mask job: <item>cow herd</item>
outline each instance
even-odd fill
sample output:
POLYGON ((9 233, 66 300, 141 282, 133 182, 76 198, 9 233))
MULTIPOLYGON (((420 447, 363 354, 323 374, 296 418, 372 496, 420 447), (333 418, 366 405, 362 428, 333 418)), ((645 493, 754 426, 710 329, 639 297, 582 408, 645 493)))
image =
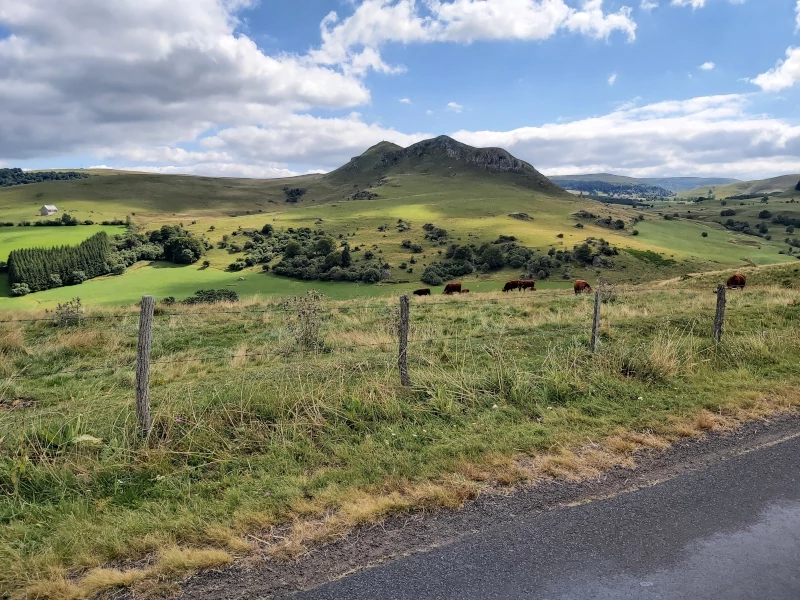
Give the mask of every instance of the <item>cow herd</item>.
MULTIPOLYGON (((515 290, 522 291, 530 290, 536 291, 535 280, 511 280, 505 283, 502 291, 507 292, 515 290)), ((444 292, 445 295, 462 294, 470 293, 469 289, 463 287, 462 282, 453 282, 445 285, 444 292)), ((574 290, 575 294, 587 293, 592 291, 590 284, 583 280, 577 280, 574 284, 574 290)), ((430 288, 423 288, 412 291, 415 296, 430 296, 432 292, 430 288)))
MULTIPOLYGON (((515 290, 523 291, 527 290, 536 291, 534 280, 512 280, 505 283, 503 288, 503 292, 507 292, 515 290)), ((727 279, 727 288, 743 290, 746 282, 746 277, 741 274, 736 274, 727 279)), ((444 292, 445 295, 462 294, 469 293, 470 290, 463 287, 461 282, 453 282, 445 285, 444 292)), ((588 282, 584 280, 575 280, 573 288, 576 295, 592 292, 592 288, 588 282)), ((431 295, 431 288, 422 288, 414 291, 413 294, 417 296, 427 296, 431 295)))

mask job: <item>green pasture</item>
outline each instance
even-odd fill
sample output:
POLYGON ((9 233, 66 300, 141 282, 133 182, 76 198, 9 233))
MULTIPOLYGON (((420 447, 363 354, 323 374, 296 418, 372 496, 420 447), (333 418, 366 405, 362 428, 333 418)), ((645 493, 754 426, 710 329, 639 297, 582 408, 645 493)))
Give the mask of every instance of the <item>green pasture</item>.
POLYGON ((125 231, 125 227, 103 226, 86 226, 55 227, 6 227, 0 228, 0 261, 7 261, 9 253, 15 250, 26 248, 43 248, 67 245, 76 245, 101 231, 107 232, 109 237, 125 231))

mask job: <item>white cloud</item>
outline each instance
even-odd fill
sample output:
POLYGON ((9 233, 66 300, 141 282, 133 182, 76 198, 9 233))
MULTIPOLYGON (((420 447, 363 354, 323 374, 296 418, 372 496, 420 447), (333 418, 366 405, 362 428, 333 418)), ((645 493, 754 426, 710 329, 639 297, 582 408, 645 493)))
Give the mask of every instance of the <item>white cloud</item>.
POLYGON ((641 10, 649 12, 659 7, 659 3, 652 0, 641 0, 640 6, 641 10))
POLYGON ((716 66, 714 62, 708 61, 699 66, 700 71, 701 70, 708 71, 714 70, 716 66))
POLYGON ((796 8, 796 31, 800 31, 800 0, 798 0, 796 8))
POLYGON ((400 98, 399 101, 400 103, 405 104, 410 104, 413 102, 408 98, 400 98))
POLYGON ((706 0, 672 0, 672 5, 677 6, 690 6, 693 8, 701 8, 705 6, 706 0))
POLYGON ((464 107, 461 105, 455 102, 449 102, 447 105, 446 109, 451 112, 457 113, 461 113, 462 112, 464 107))
POLYGON ((115 143, 168 144, 191 140, 216 123, 254 122, 282 113, 314 107, 345 108, 369 102, 370 94, 359 79, 290 55, 267 56, 248 37, 237 32, 237 11, 250 5, 252 0, 146 0, 27 0, 23 2, 0 1, 0 25, 12 34, 0 40, 0 122, 8 124, 0 137, 0 156, 18 159, 92 151, 96 147, 115 143))
POLYGON ((603 12, 603 0, 583 0, 581 9, 571 7, 563 0, 429 0, 419 3, 415 0, 363 0, 349 17, 340 19, 336 12, 331 12, 321 23, 322 46, 310 54, 311 60, 324 65, 347 65, 348 72, 361 73, 370 67, 380 71, 392 70, 380 59, 379 48, 388 43, 406 44, 439 42, 468 43, 480 41, 511 40, 539 41, 550 38, 560 31, 575 33, 598 39, 605 39, 618 30, 630 40, 635 39, 636 24, 631 17, 631 9, 625 6, 612 13, 603 12), (371 61, 357 60, 366 51, 370 52, 371 61))
POLYGON ((608 78, 608 85, 613 86, 615 83, 617 79, 617 73, 612 73, 608 78))
POLYGON ((428 116, 432 116, 434 113, 434 111, 430 110, 426 110, 426 115, 428 116))
POLYGON ((779 60, 775 67, 766 72, 761 74, 749 81, 762 88, 762 90, 769 92, 778 92, 784 89, 792 87, 800 81, 800 48, 791 47, 786 50, 786 56, 785 60, 779 60))
POLYGON ((550 175, 592 172, 611 172, 640 177, 664 175, 711 175, 752 178, 800 171, 800 128, 782 120, 749 113, 749 98, 743 94, 694 98, 689 100, 661 102, 640 107, 620 109, 606 115, 561 123, 553 123, 507 131, 459 131, 452 135, 464 143, 482 147, 495 146, 503 147, 550 175))

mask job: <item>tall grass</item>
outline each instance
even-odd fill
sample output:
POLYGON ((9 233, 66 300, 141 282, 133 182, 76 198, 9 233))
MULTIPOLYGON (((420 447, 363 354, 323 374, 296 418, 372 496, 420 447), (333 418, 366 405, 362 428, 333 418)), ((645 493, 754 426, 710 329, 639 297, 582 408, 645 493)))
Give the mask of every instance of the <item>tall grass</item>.
MULTIPOLYGON (((603 305, 600 353, 587 349, 591 299, 564 295, 510 301, 497 294, 464 299, 427 299, 412 305, 411 389, 399 386, 392 326, 394 303, 321 303, 318 345, 306 352, 296 337, 305 331, 279 312, 228 315, 194 308, 156 318, 152 380, 154 429, 146 444, 136 439, 132 402, 133 374, 127 369, 26 378, 17 375, 122 365, 135 356, 136 316, 108 322, 90 319, 81 328, 65 330, 46 322, 6 325, 0 336, 0 595, 79 598, 116 586, 141 585, 155 577, 168 581, 190 570, 223 563, 257 545, 277 555, 294 556, 357 525, 402 510, 460 504, 488 481, 506 483, 547 475, 563 477, 587 476, 628 460, 633 448, 662 446, 667 440, 718 426, 741 410, 752 416, 791 405, 798 380, 800 292, 764 288, 731 297, 726 336, 719 347, 710 339, 714 294, 659 291, 645 293, 619 290, 615 302, 603 305), (146 574, 130 572, 128 563, 149 555, 146 574), (13 408, 18 399, 36 403, 35 407, 13 408), (585 448, 586 440, 604 440, 602 447, 585 448)), ((272 308, 250 303, 229 310, 272 308)))

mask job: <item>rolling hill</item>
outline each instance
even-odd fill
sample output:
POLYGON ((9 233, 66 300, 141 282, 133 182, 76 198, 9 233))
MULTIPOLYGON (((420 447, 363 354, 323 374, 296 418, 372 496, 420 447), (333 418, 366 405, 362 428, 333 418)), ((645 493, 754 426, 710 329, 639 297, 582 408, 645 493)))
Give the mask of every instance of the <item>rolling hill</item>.
POLYGON ((652 186, 676 193, 705 186, 733 184, 739 181, 735 179, 723 178, 677 177, 636 178, 606 173, 596 173, 594 174, 584 174, 565 176, 555 176, 550 178, 571 189, 580 189, 580 187, 570 187, 570 183, 575 182, 585 183, 590 182, 600 182, 612 184, 625 184, 633 186, 652 186))
MULTIPOLYGON (((97 278, 80 285, 80 294, 88 303, 125 305, 145 295, 186 297, 198 289, 229 288, 243 296, 296 294, 312 287, 334 298, 397 293, 419 286, 421 274, 430 263, 442 260, 449 244, 488 244, 502 236, 511 236, 538 256, 569 250, 590 238, 603 239, 618 249, 604 276, 621 281, 639 281, 744 264, 771 264, 795 259, 779 254, 781 243, 760 238, 752 245, 750 236, 725 230, 720 224, 683 219, 665 220, 657 209, 638 209, 601 203, 571 195, 527 163, 498 148, 476 149, 443 136, 402 148, 384 141, 328 174, 264 180, 109 172, 79 180, 47 182, 0 189, 0 213, 5 221, 37 220, 41 204, 54 204, 78 219, 98 222, 129 218, 140 232, 178 223, 213 246, 207 253, 208 267, 139 262, 121 276, 97 278), (262 271, 260 264, 233 273, 228 266, 246 256, 239 243, 221 247, 222 238, 232 240, 243 231, 260 230, 266 223, 283 232, 307 228, 349 243, 357 266, 370 259, 389 266, 395 285, 371 285, 290 279, 262 271), (447 231, 447 243, 428 239, 424 223, 447 231), (625 224, 624 230, 610 226, 618 220, 625 224), (420 253, 410 252, 410 246, 420 247, 420 253)), ((76 243, 84 230, 88 238, 92 228, 24 228, 0 227, 0 261, 11 248, 76 243)), ((21 298, 9 298, 7 279, 0 274, 0 309, 49 307, 75 296, 77 288, 65 287, 35 293, 21 298)), ((573 276, 595 281, 602 268, 554 261, 551 278, 542 285, 565 286, 573 276)), ((520 268, 512 267, 486 273, 477 271, 465 277, 474 291, 496 289, 498 280, 520 276, 520 268)))
POLYGON ((722 199, 737 195, 782 193, 787 192, 796 192, 795 188, 800 180, 800 174, 790 174, 761 180, 743 181, 722 185, 706 185, 688 190, 680 194, 683 197, 692 197, 705 196, 709 188, 713 190, 717 198, 722 199))

